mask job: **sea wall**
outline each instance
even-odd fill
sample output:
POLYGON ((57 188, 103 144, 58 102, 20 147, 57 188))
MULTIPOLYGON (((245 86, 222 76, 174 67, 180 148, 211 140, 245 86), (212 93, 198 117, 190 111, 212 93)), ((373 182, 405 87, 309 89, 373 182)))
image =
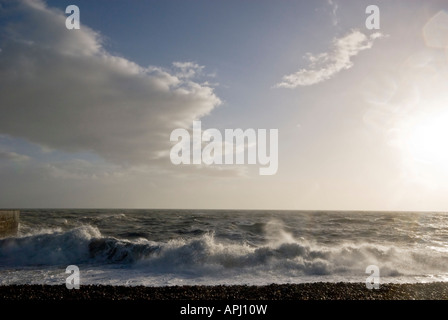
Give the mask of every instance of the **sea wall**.
POLYGON ((16 210, 0 210, 0 237, 11 236, 9 235, 14 235, 16 234, 18 230, 20 211, 16 210))

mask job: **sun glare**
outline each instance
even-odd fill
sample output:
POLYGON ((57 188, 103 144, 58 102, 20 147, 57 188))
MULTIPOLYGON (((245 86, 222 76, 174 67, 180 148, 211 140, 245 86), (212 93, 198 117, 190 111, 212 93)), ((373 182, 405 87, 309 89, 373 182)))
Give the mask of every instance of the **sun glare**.
POLYGON ((405 147, 410 155, 415 161, 427 164, 432 166, 436 166, 440 169, 442 168, 448 170, 448 112, 435 114, 425 117, 419 121, 417 121, 409 129, 405 147))

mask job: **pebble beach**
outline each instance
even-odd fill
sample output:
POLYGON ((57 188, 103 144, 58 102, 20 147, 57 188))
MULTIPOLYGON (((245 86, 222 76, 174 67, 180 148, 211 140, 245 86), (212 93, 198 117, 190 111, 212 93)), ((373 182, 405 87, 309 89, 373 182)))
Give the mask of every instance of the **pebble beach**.
POLYGON ((121 301, 181 300, 281 300, 285 301, 296 300, 444 300, 448 299, 448 283, 442 282, 411 284, 382 284, 379 289, 367 289, 365 283, 319 283, 285 284, 274 284, 263 286, 234 285, 230 286, 168 286, 164 287, 130 286, 83 285, 78 289, 68 290, 65 285, 20 285, 0 286, 0 301, 121 301))

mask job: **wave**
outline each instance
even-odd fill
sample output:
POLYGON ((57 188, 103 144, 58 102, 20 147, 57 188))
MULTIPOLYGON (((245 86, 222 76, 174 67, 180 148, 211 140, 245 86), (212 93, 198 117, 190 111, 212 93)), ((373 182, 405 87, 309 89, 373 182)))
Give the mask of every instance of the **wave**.
POLYGON ((230 272, 257 274, 279 274, 292 277, 330 275, 364 275, 366 267, 373 264, 380 268, 382 276, 421 275, 446 273, 446 266, 448 262, 448 256, 436 250, 399 247, 392 245, 357 244, 349 243, 327 246, 318 245, 303 238, 296 239, 286 232, 280 230, 276 239, 271 235, 269 242, 256 246, 238 242, 224 243, 217 240, 212 232, 192 239, 175 239, 165 242, 154 242, 143 238, 132 241, 103 236, 96 227, 86 225, 66 231, 58 230, 19 237, 0 239, 0 266, 20 268, 27 266, 66 266, 71 264, 120 265, 155 274, 169 273, 173 274, 208 275, 230 272))
POLYGON ((87 248, 90 242, 93 238, 102 237, 98 229, 90 226, 83 226, 66 231, 63 231, 57 228, 52 230, 46 229, 39 230, 34 234, 29 234, 19 237, 8 238, 0 240, 0 265, 5 266, 17 266, 50 265, 61 265, 73 262, 81 263, 88 261, 89 257, 87 248))

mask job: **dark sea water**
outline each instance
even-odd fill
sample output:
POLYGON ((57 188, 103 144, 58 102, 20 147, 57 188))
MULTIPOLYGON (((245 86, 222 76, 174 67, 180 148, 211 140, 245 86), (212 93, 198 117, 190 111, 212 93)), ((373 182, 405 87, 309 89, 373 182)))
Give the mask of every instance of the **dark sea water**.
POLYGON ((390 212, 254 211, 186 210, 86 210, 75 209, 47 210, 22 210, 18 237, 0 238, 0 284, 64 284, 67 276, 65 270, 68 265, 76 265, 80 268, 81 284, 99 284, 159 286, 193 284, 252 284, 293 283, 325 281, 366 282, 366 266, 377 265, 380 271, 380 282, 427 282, 448 280, 448 213, 390 212))

